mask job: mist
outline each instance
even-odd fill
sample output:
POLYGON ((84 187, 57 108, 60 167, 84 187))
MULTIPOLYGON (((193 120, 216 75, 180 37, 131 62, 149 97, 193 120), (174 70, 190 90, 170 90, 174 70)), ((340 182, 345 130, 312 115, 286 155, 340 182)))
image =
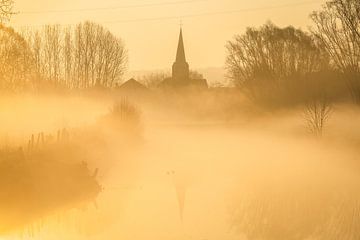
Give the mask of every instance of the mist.
POLYGON ((105 239, 144 240, 218 240, 355 240, 360 238, 360 127, 360 2, 356 0, 324 0, 322 5, 318 2, 296 2, 279 5, 272 4, 261 6, 261 1, 246 3, 247 8, 236 1, 180 1, 121 4, 109 6, 109 2, 52 3, 36 0, 30 6, 19 0, 1 0, 0 8, 0 239, 48 239, 101 240, 105 239), (108 19, 119 16, 131 16, 131 19, 108 19), (179 26, 171 27, 174 20, 179 20, 179 26), (40 26, 35 26, 39 19, 46 22, 40 26), (26 21, 26 25, 18 26, 19 21, 26 21), (65 21, 78 21, 64 25, 65 21), (303 28, 309 21, 311 26, 303 28))
MULTIPOLYGON (((58 129, 66 128, 69 133, 68 143, 58 143, 41 149, 43 158, 48 153, 49 160, 75 164, 85 160, 90 175, 99 168, 96 180, 101 187, 100 191, 80 201, 75 198, 46 210, 32 208, 33 215, 27 221, 1 233, 4 239, 24 236, 36 239, 102 239, 106 238, 139 239, 246 239, 245 234, 287 239, 295 235, 321 237, 332 235, 332 223, 342 230, 356 235, 356 228, 347 229, 354 220, 353 215, 358 203, 359 171, 357 133, 352 130, 357 125, 348 125, 349 119, 360 118, 359 111, 347 105, 341 106, 330 122, 325 135, 321 140, 313 136, 304 125, 302 109, 272 113, 245 110, 254 107, 241 101, 242 111, 234 115, 234 109, 227 113, 215 107, 195 113, 197 105, 189 106, 189 102, 203 101, 204 97, 188 94, 186 100, 165 94, 152 101, 135 99, 128 95, 116 99, 93 102, 94 97, 102 94, 67 97, 53 95, 35 96, 9 96, 2 100, 16 103, 12 109, 2 108, 3 136, 7 136, 1 145, 8 149, 22 146, 26 149, 27 139, 37 132, 56 133, 58 129), (113 117, 115 102, 133 106, 138 117, 126 119, 113 117), (342 220, 338 223, 337 214, 341 214, 342 220), (71 154, 65 144, 71 144, 71 154), (166 111, 172 107, 177 110, 166 111)), ((234 98, 225 97, 216 97, 216 101, 207 95, 209 105, 214 106, 213 101, 221 106, 234 104, 234 98)), ((56 169, 59 179, 70 177, 56 169)), ((55 171, 51 166, 38 171, 55 171)), ((60 187, 70 187, 63 180, 60 187)), ((42 172, 43 177, 49 179, 48 173, 42 172)), ((87 189, 83 187, 81 191, 86 195, 87 189)))

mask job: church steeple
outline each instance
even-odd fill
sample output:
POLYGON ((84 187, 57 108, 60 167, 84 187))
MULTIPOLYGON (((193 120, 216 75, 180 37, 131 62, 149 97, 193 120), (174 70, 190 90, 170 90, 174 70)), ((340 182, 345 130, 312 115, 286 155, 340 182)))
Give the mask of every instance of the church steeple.
POLYGON ((179 38, 177 51, 176 58, 176 62, 186 62, 185 54, 184 45, 183 41, 182 28, 180 28, 180 33, 179 38))
POLYGON ((173 65, 172 70, 172 80, 181 84, 182 82, 183 84, 189 81, 189 66, 187 62, 186 62, 184 46, 183 39, 182 28, 180 28, 180 32, 177 50, 176 56, 176 60, 173 65))
POLYGON ((172 78, 166 78, 161 84, 161 86, 175 89, 176 88, 188 89, 188 87, 199 89, 207 89, 207 83, 205 79, 194 79, 190 78, 190 74, 189 65, 186 61, 184 45, 182 27, 180 27, 180 32, 177 47, 176 57, 175 61, 172 66, 172 78))

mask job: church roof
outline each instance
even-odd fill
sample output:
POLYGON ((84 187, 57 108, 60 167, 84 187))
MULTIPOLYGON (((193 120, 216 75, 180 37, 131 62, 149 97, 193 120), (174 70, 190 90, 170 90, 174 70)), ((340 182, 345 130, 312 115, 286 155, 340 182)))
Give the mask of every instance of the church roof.
POLYGON ((144 85, 135 80, 136 79, 131 78, 131 79, 127 81, 120 86, 120 89, 129 90, 143 90, 147 89, 144 85))
POLYGON ((182 29, 180 29, 180 32, 178 45, 176 57, 176 62, 186 62, 184 46, 182 33, 182 29))

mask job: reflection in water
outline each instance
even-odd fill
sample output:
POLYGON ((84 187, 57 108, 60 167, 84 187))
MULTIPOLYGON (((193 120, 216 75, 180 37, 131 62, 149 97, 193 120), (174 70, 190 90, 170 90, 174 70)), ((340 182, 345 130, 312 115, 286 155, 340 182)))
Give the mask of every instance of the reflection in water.
POLYGON ((263 121, 246 125, 198 123, 180 124, 169 122, 165 124, 148 121, 145 111, 142 126, 132 120, 139 121, 139 115, 124 117, 125 112, 137 114, 134 108, 123 102, 111 109, 110 113, 81 129, 69 129, 59 141, 57 136, 62 136, 62 131, 48 143, 38 146, 38 137, 42 143, 42 136, 34 136, 27 147, 22 150, 3 149, 0 167, 2 188, 6 190, 1 192, 1 235, 10 239, 26 238, 41 239, 147 239, 229 239, 358 239, 359 179, 356 149, 336 142, 329 142, 293 136, 293 132, 280 135, 276 128, 280 123, 273 123, 271 118, 265 119, 269 125, 268 129, 261 128, 263 121), (94 179, 95 168, 99 168, 99 175, 94 179), (99 185, 97 181, 101 182, 102 190, 99 195, 99 185))

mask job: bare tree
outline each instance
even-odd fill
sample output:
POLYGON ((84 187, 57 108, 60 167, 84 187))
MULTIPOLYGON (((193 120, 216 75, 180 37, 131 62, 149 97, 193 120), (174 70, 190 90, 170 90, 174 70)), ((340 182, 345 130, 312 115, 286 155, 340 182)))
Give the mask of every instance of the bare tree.
POLYGON ((55 85, 59 84, 61 78, 61 74, 60 70, 61 60, 60 56, 62 49, 61 34, 61 29, 59 25, 53 25, 51 26, 49 25, 44 27, 44 42, 43 40, 44 48, 44 59, 43 63, 47 67, 45 68, 46 72, 45 72, 47 80, 55 85))
POLYGON ((122 78, 127 66, 127 52, 121 39, 115 37, 112 33, 101 26, 90 22, 86 22, 76 26, 74 32, 75 32, 74 57, 74 65, 78 78, 78 82, 76 85, 81 88, 91 87, 97 85, 107 87, 111 87, 122 80, 122 78))
POLYGON ((229 41, 227 45, 227 52, 226 67, 228 71, 228 75, 234 82, 238 86, 242 88, 254 99, 265 96, 276 92, 275 90, 293 82, 287 80, 305 76, 310 73, 317 72, 328 65, 328 59, 324 51, 310 35, 302 31, 291 26, 284 28, 279 28, 271 23, 269 23, 257 29, 255 28, 248 28, 245 34, 241 35, 237 35, 233 41, 229 41))
POLYGON ((190 71, 189 75, 190 79, 202 79, 204 78, 202 74, 199 72, 195 70, 190 70, 190 71))
POLYGON ((71 33, 71 29, 69 27, 64 30, 64 39, 63 54, 64 80, 64 84, 67 86, 71 86, 71 84, 74 78, 73 75, 74 56, 73 55, 73 41, 71 33))
POLYGON ((139 78, 139 81, 149 88, 155 88, 165 79, 171 77, 171 72, 159 71, 157 72, 152 72, 144 75, 139 78))
MULTIPOLYGON (((166 71, 156 71, 158 72, 153 72, 147 73, 139 77, 138 80, 147 87, 150 88, 157 88, 159 84, 167 78, 169 78, 171 77, 171 73, 166 71)), ((190 70, 190 71, 189 75, 190 79, 203 79, 203 75, 197 71, 195 70, 190 70)))
POLYGON ((14 1, 12 0, 0 0, 0 23, 3 23, 9 20, 12 15, 16 13, 13 12, 13 7, 14 1))
POLYGON ((44 26, 41 30, 32 31, 32 34, 27 34, 26 38, 31 48, 34 57, 39 78, 55 86, 63 86, 69 88, 79 88, 84 89, 98 85, 106 87, 111 87, 121 81, 127 66, 127 52, 121 39, 117 38, 109 31, 100 25, 88 22, 78 24, 74 27, 61 27, 57 25, 44 26))
POLYGON ((312 31, 319 41, 324 45, 326 50, 329 54, 331 56, 332 64, 343 73, 347 80, 352 97, 357 104, 360 104, 360 1, 356 0, 332 0, 327 2, 321 11, 315 12, 310 16, 315 24, 314 28, 312 31))
POLYGON ((21 90, 27 87, 30 87, 33 77, 33 60, 31 52, 24 38, 14 31, 12 28, 6 27, 0 24, 0 87, 2 90, 15 91, 21 90))
POLYGON ((310 99, 306 104, 304 111, 304 119, 307 125, 308 130, 317 137, 321 137, 323 134, 324 128, 327 122, 331 116, 333 109, 332 104, 327 96, 325 94, 320 96, 316 96, 310 99))

